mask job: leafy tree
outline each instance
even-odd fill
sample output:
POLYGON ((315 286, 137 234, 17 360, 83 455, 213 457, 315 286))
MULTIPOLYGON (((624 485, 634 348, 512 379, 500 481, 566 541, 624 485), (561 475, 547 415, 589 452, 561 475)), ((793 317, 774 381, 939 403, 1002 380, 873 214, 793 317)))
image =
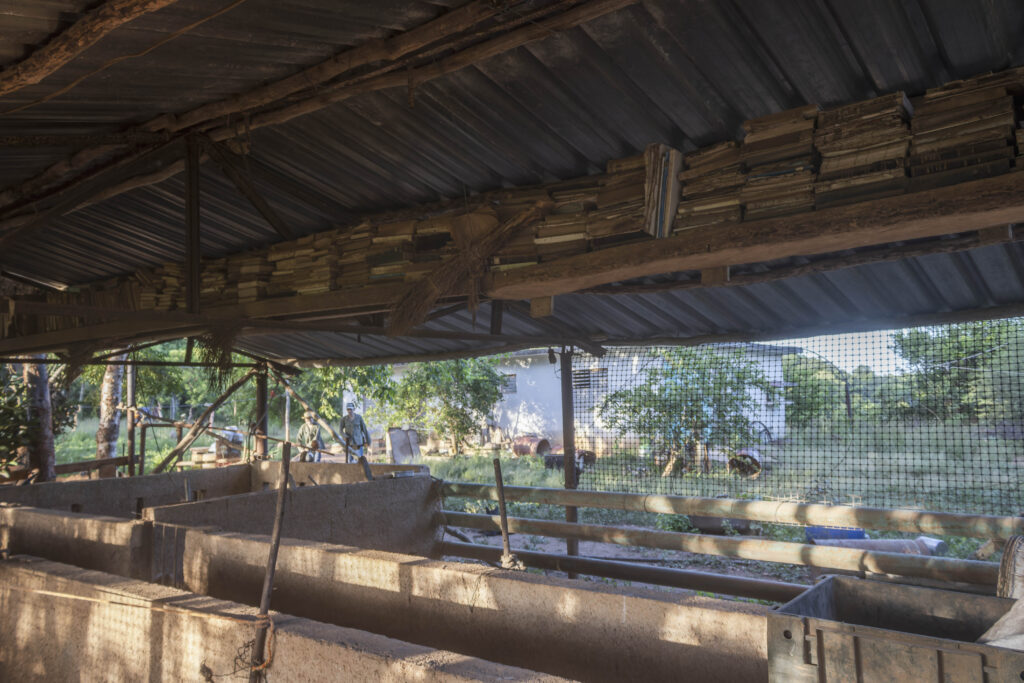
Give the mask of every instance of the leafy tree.
MULTIPOLYGON (((958 417, 973 419, 983 417, 985 407, 978 394, 986 373, 985 369, 999 359, 1000 352, 1018 346, 1010 342, 1020 337, 1022 326, 1021 319, 995 320, 896 331, 892 338, 894 351, 910 365, 914 374, 908 410, 911 414, 939 419, 958 417)), ((986 390, 991 399, 1000 394, 1000 389, 991 384, 986 390)), ((1005 366, 1011 361, 1004 353, 1001 363, 1005 366)), ((1003 380, 1013 382, 1003 372, 1003 380)))
POLYGON ((30 428, 24 407, 26 392, 20 374, 12 371, 11 366, 0 366, 0 477, 5 476, 5 472, 17 463, 20 449, 28 445, 30 428))
POLYGON ((292 381, 293 387, 324 419, 332 421, 339 420, 344 412, 343 400, 343 392, 347 391, 362 399, 369 399, 377 404, 389 405, 394 398, 395 388, 393 380, 393 369, 389 364, 357 367, 329 367, 308 369, 292 381))
POLYGON ((835 367, 821 358, 799 354, 791 354, 783 357, 783 376, 785 384, 786 412, 787 425, 796 428, 806 428, 819 421, 837 419, 845 408, 844 389, 839 373, 835 367))
POLYGON ((425 431, 434 431, 451 442, 451 452, 455 454, 468 435, 477 430, 501 398, 502 375, 497 370, 498 358, 477 358, 479 359, 435 361, 408 365, 397 383, 391 404, 382 411, 386 421, 393 424, 405 422, 425 431))
POLYGON ((759 405, 759 391, 770 398, 777 391, 770 385, 759 364, 742 349, 725 347, 706 346, 689 348, 678 347, 659 350, 655 360, 646 370, 646 380, 632 387, 615 391, 605 397, 598 411, 603 423, 618 432, 650 435, 656 446, 674 457, 695 452, 698 443, 708 443, 734 450, 755 441, 756 430, 749 416, 759 405))
POLYGON ((979 412, 982 418, 998 422, 1024 422, 1024 351, 1024 326, 1018 326, 1008 332, 1006 343, 989 354, 984 365, 976 375, 974 382, 974 393, 979 405, 979 412))

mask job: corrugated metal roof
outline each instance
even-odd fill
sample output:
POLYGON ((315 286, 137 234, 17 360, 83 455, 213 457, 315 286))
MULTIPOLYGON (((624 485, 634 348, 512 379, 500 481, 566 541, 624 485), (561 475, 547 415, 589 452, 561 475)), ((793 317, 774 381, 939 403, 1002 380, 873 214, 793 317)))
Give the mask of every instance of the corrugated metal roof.
MULTIPOLYGON (((831 106, 903 88, 912 95, 952 79, 1024 64, 1024 3, 1002 0, 981 2, 793 0, 734 1, 647 0, 417 87, 412 107, 405 88, 361 95, 282 125, 251 132, 253 180, 299 235, 351 221, 355 215, 501 187, 544 182, 598 172, 608 159, 630 155, 652 141, 687 149, 738 136, 741 121, 810 102, 831 106)), ((111 132, 166 112, 184 111, 293 73, 347 47, 423 24, 457 2, 300 0, 251 0, 144 57, 121 62, 51 101, 0 119, 4 134, 111 132)), ((751 332, 861 317, 985 307, 1024 300, 1019 247, 1009 246, 861 267, 757 285, 610 297, 576 295, 558 298, 558 318, 577 328, 619 339, 751 332)), ((69 283, 82 283, 183 256, 183 179, 176 178, 113 198, 64 217, 17 247, 11 258, 19 273, 69 283)), ((119 54, 134 51, 216 9, 202 0, 182 0, 120 28, 44 82, 0 99, 0 110, 44 96, 119 54)), ((210 164, 205 164, 202 202, 203 252, 214 257, 273 242, 279 238, 210 164)), ((270 336, 251 341, 252 348, 274 349, 288 356, 409 353, 411 349, 462 350, 458 342, 374 340, 352 344, 339 335, 287 335, 296 352, 284 353, 285 341, 270 336)), ((85 3, 75 0, 10 0, 3 10, 5 35, 33 44, 74 20, 85 3)), ((4 149, 0 186, 13 185, 67 155, 66 148, 4 149)), ((458 313, 435 324, 471 329, 458 313)), ((523 334, 540 332, 536 324, 511 316, 523 334)))
MULTIPOLYGON (((556 297, 556 323, 577 334, 601 340, 606 345, 641 343, 653 340, 674 341, 724 339, 785 339, 823 332, 831 327, 872 329, 901 326, 900 321, 978 308, 1004 311, 1024 301, 1024 243, 1008 243, 949 254, 937 254, 859 266, 746 285, 684 289, 641 294, 575 294, 556 297)), ((239 343, 244 349, 270 357, 306 360, 349 359, 493 351, 501 346, 496 342, 388 338, 383 336, 322 333, 247 336, 239 343)), ((446 332, 487 333, 491 303, 484 303, 475 315, 465 309, 430 322, 420 328, 446 332)), ((505 307, 502 334, 518 336, 552 336, 551 322, 505 307)), ((680 273, 675 277, 681 282, 699 278, 699 273, 680 273)), ((1015 314, 1024 314, 1024 305, 1015 314)))

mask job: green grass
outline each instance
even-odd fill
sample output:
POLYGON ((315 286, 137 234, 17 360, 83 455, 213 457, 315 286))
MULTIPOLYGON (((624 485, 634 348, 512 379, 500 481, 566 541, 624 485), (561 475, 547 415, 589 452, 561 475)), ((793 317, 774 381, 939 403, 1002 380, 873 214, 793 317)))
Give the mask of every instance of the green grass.
POLYGON ((581 477, 580 487, 589 489, 748 499, 777 499, 884 507, 895 507, 993 514, 1021 514, 1020 490, 1024 485, 1024 469, 1020 442, 995 438, 981 426, 958 422, 936 423, 861 426, 850 431, 808 432, 795 434, 781 443, 760 447, 760 452, 767 457, 768 467, 755 479, 728 475, 722 462, 714 462, 711 473, 694 472, 662 477, 662 463, 649 456, 641 457, 639 448, 623 448, 611 457, 604 457, 581 477))

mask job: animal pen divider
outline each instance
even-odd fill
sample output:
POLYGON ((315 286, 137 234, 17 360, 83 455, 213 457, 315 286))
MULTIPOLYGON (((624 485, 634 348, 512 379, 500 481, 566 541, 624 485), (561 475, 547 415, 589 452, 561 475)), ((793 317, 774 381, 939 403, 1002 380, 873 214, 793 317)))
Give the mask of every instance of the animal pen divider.
POLYGON ((572 377, 576 447, 586 458, 577 486, 583 490, 790 501, 1006 515, 1021 515, 1024 451, 1024 319, 1016 318, 766 343, 720 343, 695 346, 610 347, 601 359, 581 352, 573 356, 572 377))

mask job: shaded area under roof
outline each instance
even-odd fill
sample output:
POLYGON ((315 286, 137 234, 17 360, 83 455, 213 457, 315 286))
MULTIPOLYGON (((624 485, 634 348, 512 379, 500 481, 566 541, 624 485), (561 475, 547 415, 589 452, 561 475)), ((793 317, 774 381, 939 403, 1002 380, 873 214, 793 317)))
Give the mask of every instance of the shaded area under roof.
MULTIPOLYGON (((250 171, 253 181, 298 236, 353 222, 359 214, 496 189, 598 173, 609 159, 635 154, 649 142, 664 142, 684 150, 739 136, 741 121, 812 102, 828 107, 902 89, 913 95, 953 79, 1024 64, 1024 3, 1008 0, 982 2, 793 0, 645 1, 426 83, 410 94, 402 88, 361 95, 282 125, 251 131, 250 171)), ((0 118, 5 135, 113 132, 166 112, 181 112, 295 73, 349 46, 394 34, 429 21, 462 1, 248 0, 239 7, 142 58, 123 61, 51 101, 0 118)), ((617 343, 666 338, 790 336, 793 331, 863 320, 955 311, 988 310, 1024 302, 1021 245, 1011 244, 740 286, 609 296, 579 294, 557 297, 555 318, 569 328, 617 343)), ((9 260, 18 274, 63 283, 84 283, 184 257, 183 179, 179 177, 117 196, 61 218, 15 248, 9 260)), ((247 337, 242 347, 275 358, 344 359, 488 352, 495 343, 305 332, 247 337)), ((216 9, 201 0, 181 0, 120 28, 47 80, 0 100, 0 112, 40 98, 118 55, 139 49, 216 9)), ((203 164, 202 252, 211 258, 273 243, 280 239, 212 165, 203 164)), ((4 33, 20 44, 37 44, 75 19, 86 4, 78 0, 11 0, 4 9, 4 33)), ((66 156, 72 150, 39 147, 6 149, 0 165, 0 188, 16 184, 66 156)), ((432 321, 425 328, 456 332, 486 332, 489 303, 475 315, 463 311, 432 321)), ((551 336, 550 322, 506 311, 505 334, 551 336)), ((3 63, 18 57, 10 50, 0 53, 3 63)), ((518 10, 547 3, 533 0, 518 10)))
MULTIPOLYGON (((429 82, 410 93, 401 88, 360 95, 284 124, 251 132, 253 180, 298 235, 353 221, 355 215, 509 186, 546 182, 598 172, 609 159, 632 155, 651 142, 663 142, 685 150, 738 136, 743 120, 811 102, 833 106, 904 88, 911 95, 953 79, 1024 64, 1024 4, 1010 0, 988 2, 765 0, 754 3, 647 0, 429 82)), ((409 29, 443 13, 439 3, 388 0, 372 3, 311 0, 283 5, 272 0, 251 0, 146 56, 121 62, 51 101, 0 118, 5 134, 111 132, 166 112, 182 111, 291 74, 349 46, 409 29)), ((64 217, 13 252, 19 273, 67 283, 81 283, 182 257, 184 237, 181 178, 124 194, 64 217), (81 258, 86 243, 91 258, 81 258)), ((118 29, 52 77, 0 100, 0 110, 33 101, 116 56, 140 48, 213 10, 201 0, 181 0, 118 29)), ((273 233, 210 164, 203 165, 207 181, 202 196, 203 254, 216 257, 276 241, 273 233)), ((24 39, 39 41, 82 3, 60 0, 41 8, 35 0, 14 0, 8 12, 24 39)), ((15 184, 67 155, 67 149, 15 148, 0 162, 0 187, 15 184)), ((535 0, 508 11, 512 13, 546 3, 535 0)))
MULTIPOLYGON (((503 335, 552 336, 551 324, 558 324, 611 345, 659 341, 690 341, 795 338, 835 327, 877 329, 879 320, 886 321, 885 327, 901 327, 900 319, 916 324, 913 316, 954 314, 968 310, 983 318, 992 313, 1007 314, 1009 308, 1024 302, 1024 243, 1009 243, 949 254, 935 254, 741 286, 684 289, 654 293, 617 295, 577 294, 556 297, 556 323, 506 308, 503 317, 503 335)), ((375 358, 400 358, 452 354, 482 355, 503 350, 499 342, 395 338, 378 335, 297 332, 240 338, 239 348, 270 358, 294 360, 338 359, 364 362, 375 358)), ((475 316, 466 309, 425 324, 422 328, 446 332, 487 333, 491 303, 484 303, 475 316)), ((1024 314, 1024 305, 1015 314, 1024 314)))

